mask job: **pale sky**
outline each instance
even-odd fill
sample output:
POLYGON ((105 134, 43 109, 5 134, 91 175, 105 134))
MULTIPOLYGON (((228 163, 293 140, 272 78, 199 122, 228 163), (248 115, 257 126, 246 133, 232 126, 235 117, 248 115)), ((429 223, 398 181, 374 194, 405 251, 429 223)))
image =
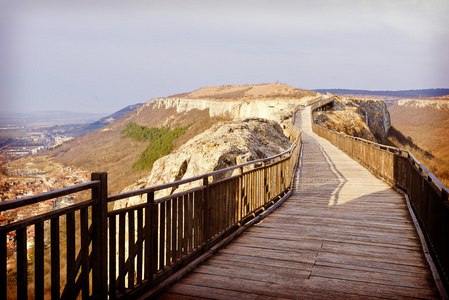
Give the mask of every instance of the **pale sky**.
POLYGON ((42 1, 0 0, 0 111, 69 110, 79 112, 111 113, 131 104, 214 85, 271 83, 278 81, 295 87, 308 89, 333 88, 380 90, 394 90, 436 88, 449 88, 449 0, 427 0, 423 1, 405 0, 342 0, 210 1, 174 1, 170 0, 134 1, 42 1))

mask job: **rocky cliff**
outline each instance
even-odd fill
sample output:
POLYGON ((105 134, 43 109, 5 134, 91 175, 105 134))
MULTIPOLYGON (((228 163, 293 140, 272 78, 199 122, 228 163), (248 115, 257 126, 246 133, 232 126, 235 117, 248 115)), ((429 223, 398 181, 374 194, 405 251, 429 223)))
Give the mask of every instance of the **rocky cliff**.
MULTIPOLYGON (((172 153, 156 161, 150 173, 132 185, 128 186, 123 192, 144 188, 195 176, 250 161, 269 157, 280 153, 286 150, 291 146, 291 142, 284 134, 279 124, 270 120, 250 118, 219 123, 215 125, 210 129, 190 140, 172 153)), ((138 196, 115 203, 115 209, 138 204, 145 200, 138 196)), ((180 187, 176 192, 189 189, 200 185, 200 182, 194 182, 180 187)), ((169 189, 157 193, 154 197, 159 198, 171 194, 175 190, 169 189)), ((224 176, 231 176, 231 173, 224 176)), ((215 181, 223 177, 214 179, 215 181)))
POLYGON ((178 113, 189 111, 193 109, 203 110, 208 109, 211 117, 250 118, 263 118, 280 122, 292 116, 292 110, 299 104, 304 104, 309 100, 315 98, 318 94, 310 91, 298 89, 282 84, 263 84, 248 86, 244 85, 230 86, 220 86, 204 88, 188 93, 173 96, 165 98, 155 98, 145 105, 153 105, 160 108, 175 108, 178 113))
POLYGON ((387 136, 390 125, 390 116, 384 101, 375 99, 362 99, 337 97, 331 110, 316 112, 314 116, 314 122, 318 123, 327 128, 338 132, 342 132, 349 135, 374 141, 383 139, 387 136))
MULTIPOLYGON (((412 108, 427 108, 427 107, 436 109, 441 110, 449 110, 449 102, 446 96, 446 100, 423 100, 409 99, 399 100, 398 102, 398 106, 402 106, 412 108)), ((436 99, 438 98, 433 98, 436 99)))

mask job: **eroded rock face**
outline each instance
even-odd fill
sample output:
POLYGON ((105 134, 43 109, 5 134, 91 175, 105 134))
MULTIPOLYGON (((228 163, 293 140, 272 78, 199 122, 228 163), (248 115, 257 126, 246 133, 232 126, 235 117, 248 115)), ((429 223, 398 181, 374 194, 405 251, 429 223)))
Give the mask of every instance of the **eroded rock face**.
POLYGON ((197 99, 175 98, 162 98, 152 99, 151 102, 155 107, 170 108, 174 107, 178 113, 196 109, 202 110, 209 109, 209 113, 211 117, 219 116, 223 117, 238 118, 250 117, 253 118, 262 118, 281 122, 287 118, 291 118, 292 110, 299 104, 304 104, 309 100, 314 98, 316 96, 308 96, 300 99, 258 100, 251 101, 247 100, 221 100, 197 99))
MULTIPOLYGON (((249 161, 265 158, 278 154, 290 148, 291 144, 288 138, 284 135, 280 125, 273 121, 261 119, 246 119, 220 123, 192 139, 170 154, 157 160, 149 174, 134 184, 125 188, 124 192, 171 182, 221 169, 249 161)), ((202 184, 201 182, 193 182, 182 186, 175 190, 171 189, 160 191, 155 194, 155 199, 177 192, 193 188, 202 184)), ((138 196, 128 200, 116 201, 114 209, 135 205, 144 202, 145 198, 138 196)), ((219 178, 213 178, 216 180, 233 175, 225 174, 219 178)))
POLYGON ((382 139, 386 137, 391 124, 390 115, 384 101, 377 99, 363 99, 347 98, 343 98, 342 101, 346 106, 361 107, 365 112, 365 122, 369 127, 374 135, 379 138, 382 139))
POLYGON ((342 132, 349 135, 374 141, 385 138, 388 132, 390 125, 390 115, 383 100, 371 99, 337 98, 332 109, 328 111, 316 112, 314 116, 314 122, 329 129, 339 132, 342 132))
POLYGON ((408 99, 398 100, 398 105, 401 106, 409 107, 414 108, 422 108, 429 107, 440 110, 449 110, 449 101, 447 100, 440 100, 442 101, 434 100, 420 100, 408 99))

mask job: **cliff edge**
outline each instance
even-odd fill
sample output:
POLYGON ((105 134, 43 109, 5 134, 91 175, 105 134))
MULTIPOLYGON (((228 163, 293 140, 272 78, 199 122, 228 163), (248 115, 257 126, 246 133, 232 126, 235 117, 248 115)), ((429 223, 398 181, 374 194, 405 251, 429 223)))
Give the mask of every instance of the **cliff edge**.
POLYGON ((315 112, 314 117, 314 122, 331 130, 344 133, 351 136, 358 137, 373 141, 381 141, 387 136, 391 121, 390 116, 384 101, 376 99, 366 99, 350 98, 336 97, 332 109, 324 111, 315 112))
MULTIPOLYGON (((290 149, 291 143, 278 123, 269 120, 254 118, 249 118, 219 123, 203 133, 193 138, 170 154, 159 159, 155 162, 150 173, 133 184, 124 189, 123 192, 139 189, 179 180, 210 172, 250 161, 269 157, 290 149)), ((114 209, 135 205, 146 201, 141 196, 115 202, 114 209)), ((176 192, 187 190, 199 186, 202 182, 193 182, 180 187, 176 192)), ((174 193, 174 189, 167 189, 156 193, 155 198, 159 198, 174 193)), ((214 181, 233 175, 226 174, 213 179, 214 181)))

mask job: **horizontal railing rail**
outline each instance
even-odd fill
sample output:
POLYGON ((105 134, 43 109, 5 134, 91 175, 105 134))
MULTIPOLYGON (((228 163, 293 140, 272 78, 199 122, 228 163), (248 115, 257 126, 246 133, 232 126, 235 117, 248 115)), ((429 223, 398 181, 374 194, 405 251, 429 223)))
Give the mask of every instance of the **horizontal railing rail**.
MULTIPOLYGON (((326 139, 380 177, 407 194, 414 212, 423 231, 430 253, 437 268, 440 277, 446 290, 449 290, 449 203, 448 199, 449 191, 443 184, 408 151, 380 144, 333 131, 312 123, 313 132, 326 139)), ((329 104, 327 100, 312 105, 312 114, 317 110, 329 104)))

